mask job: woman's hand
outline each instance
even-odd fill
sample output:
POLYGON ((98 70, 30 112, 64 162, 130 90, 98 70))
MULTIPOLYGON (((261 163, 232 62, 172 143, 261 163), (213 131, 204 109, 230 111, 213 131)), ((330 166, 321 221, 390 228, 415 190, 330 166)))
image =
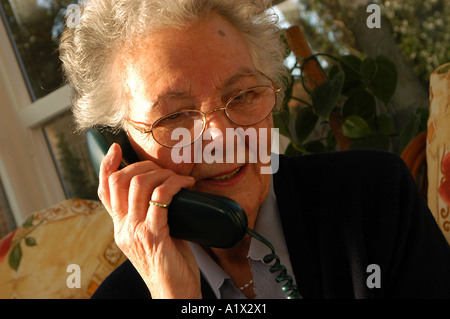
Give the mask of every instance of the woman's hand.
POLYGON ((173 196, 182 188, 187 188, 193 186, 195 182, 194 177, 178 175, 171 170, 163 169, 150 161, 139 162, 118 170, 122 155, 119 145, 113 144, 101 164, 98 193, 99 197, 113 219, 115 238, 116 243, 128 258, 142 277, 150 291, 152 298, 201 298, 200 273, 194 256, 187 242, 170 237, 168 223, 168 209, 148 204, 150 200, 164 204, 170 204, 173 196))

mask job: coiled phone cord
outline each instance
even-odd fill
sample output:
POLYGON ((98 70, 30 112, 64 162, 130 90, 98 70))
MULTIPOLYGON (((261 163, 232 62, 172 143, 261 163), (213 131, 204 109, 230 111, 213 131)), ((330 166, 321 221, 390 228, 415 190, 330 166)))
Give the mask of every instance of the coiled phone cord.
POLYGON ((287 299, 302 299, 302 295, 298 292, 297 287, 293 282, 293 280, 291 276, 287 274, 287 268, 281 264, 279 256, 275 254, 274 246, 265 238, 261 235, 251 229, 247 227, 246 232, 251 236, 258 240, 267 246, 271 251, 271 253, 265 256, 262 260, 267 264, 268 264, 275 260, 275 262, 269 270, 273 273, 280 271, 279 275, 275 278, 278 283, 285 281, 287 282, 281 288, 284 293, 291 291, 291 292, 287 297, 287 299))

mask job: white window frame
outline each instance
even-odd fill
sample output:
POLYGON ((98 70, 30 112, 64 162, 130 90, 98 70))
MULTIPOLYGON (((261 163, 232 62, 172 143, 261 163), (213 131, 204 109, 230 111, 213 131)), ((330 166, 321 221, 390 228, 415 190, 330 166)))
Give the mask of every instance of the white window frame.
POLYGON ((28 214, 46 208, 66 199, 65 193, 47 142, 43 132, 42 127, 46 122, 70 109, 70 88, 66 85, 38 100, 33 103, 30 96, 8 34, 3 22, 0 21, 0 147, 0 175, 16 224, 20 225, 28 214))

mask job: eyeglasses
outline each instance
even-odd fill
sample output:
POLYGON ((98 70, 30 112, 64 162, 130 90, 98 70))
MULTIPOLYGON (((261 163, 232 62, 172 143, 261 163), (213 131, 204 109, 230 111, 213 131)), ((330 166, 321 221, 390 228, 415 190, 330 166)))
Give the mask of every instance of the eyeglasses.
POLYGON ((207 112, 203 112, 199 110, 184 110, 171 113, 161 117, 151 124, 138 123, 151 128, 147 129, 140 127, 136 121, 127 120, 133 128, 144 134, 151 133, 156 142, 161 145, 170 148, 187 146, 195 142, 203 133, 206 127, 206 116, 211 113, 223 110, 228 120, 237 125, 246 126, 254 125, 262 121, 269 115, 276 104, 277 98, 277 94, 281 89, 272 82, 272 85, 262 85, 249 88, 241 91, 237 94, 227 100, 224 107, 214 109, 207 112), (185 136, 180 140, 179 128, 189 132, 190 139, 186 140, 185 136))

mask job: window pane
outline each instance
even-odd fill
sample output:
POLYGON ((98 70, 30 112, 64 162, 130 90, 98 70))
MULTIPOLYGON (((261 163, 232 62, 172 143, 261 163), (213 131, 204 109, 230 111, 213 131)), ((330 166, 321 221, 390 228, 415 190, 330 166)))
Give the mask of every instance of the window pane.
POLYGON ((44 127, 44 131, 48 140, 64 189, 68 198, 97 199, 98 178, 92 166, 86 144, 84 134, 80 134, 74 133, 73 117, 71 111, 66 113, 54 119, 44 127))
POLYGON ((0 239, 6 235, 14 229, 15 229, 15 224, 9 205, 6 197, 4 191, 3 186, 0 179, 0 239))
POLYGON ((57 51, 59 39, 64 27, 64 18, 67 6, 71 1, 57 0, 0 0, 0 10, 6 27, 9 33, 26 81, 33 101, 51 92, 61 86, 62 82, 62 77, 60 69, 60 64, 57 51))

